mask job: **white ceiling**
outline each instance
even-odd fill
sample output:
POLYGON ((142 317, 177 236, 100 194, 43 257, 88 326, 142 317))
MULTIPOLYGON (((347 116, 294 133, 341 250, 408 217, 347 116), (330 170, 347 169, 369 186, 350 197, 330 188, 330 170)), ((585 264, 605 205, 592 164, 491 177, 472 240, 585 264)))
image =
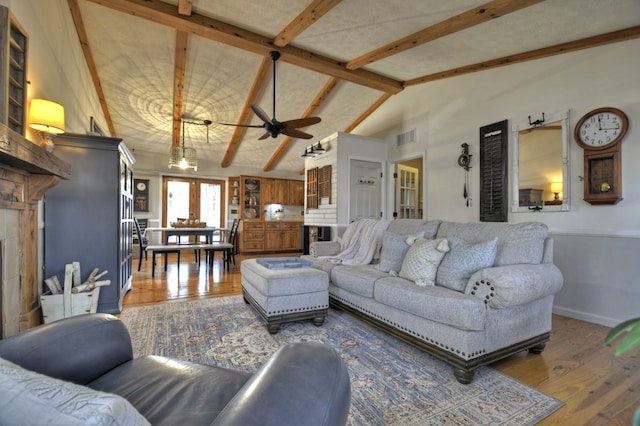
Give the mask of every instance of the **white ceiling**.
MULTIPOLYGON (((176 31, 173 27, 120 11, 132 5, 150 7, 159 4, 160 0, 77 0, 113 129, 136 153, 168 154, 172 144, 176 31)), ((636 37, 640 36, 640 0, 547 0, 440 38, 367 65, 362 69, 401 82, 495 59, 634 27, 636 37)), ((210 161, 219 166, 229 147, 235 128, 214 122, 237 123, 265 54, 238 48, 190 33, 188 41, 182 116, 192 120, 213 120, 206 143, 206 126, 186 125, 185 145, 197 149, 199 161, 210 161)), ((345 64, 363 54, 486 3, 472 0, 343 0, 293 39, 286 48, 295 48, 345 64)), ((311 140, 294 139, 283 156, 270 167, 266 164, 285 137, 257 141, 264 129, 247 129, 229 166, 296 173, 305 167, 300 155, 309 144, 335 132, 347 129, 386 92, 340 79, 325 101, 311 114, 322 117, 322 122, 303 130, 316 136, 311 140)), ((313 0, 179 0, 192 6, 192 18, 202 16, 231 24, 272 40, 310 4, 313 0)), ((282 121, 301 117, 331 76, 292 64, 283 57, 277 64, 277 93, 276 118, 282 121)), ((272 116, 272 81, 270 76, 256 102, 272 116)), ((263 124, 252 112, 248 124, 263 124)), ((166 0, 170 4, 177 15, 178 0, 166 0)), ((491 3, 510 3, 503 0, 491 3)))

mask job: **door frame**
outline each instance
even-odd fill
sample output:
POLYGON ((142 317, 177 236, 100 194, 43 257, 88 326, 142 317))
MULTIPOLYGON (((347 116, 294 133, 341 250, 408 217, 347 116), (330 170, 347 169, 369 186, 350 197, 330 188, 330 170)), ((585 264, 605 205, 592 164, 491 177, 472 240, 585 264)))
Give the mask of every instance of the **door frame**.
POLYGON ((396 184, 395 183, 394 172, 398 163, 405 163, 412 160, 422 159, 422 166, 420 180, 420 194, 422 202, 422 219, 426 219, 427 215, 427 174, 426 151, 416 151, 418 152, 409 153, 403 156, 389 160, 388 176, 387 183, 389 190, 388 204, 387 208, 392 219, 395 211, 396 184))
POLYGON ((167 202, 168 204, 167 183, 170 180, 174 181, 189 182, 190 186, 189 202, 190 201, 189 211, 199 211, 200 201, 199 187, 200 183, 208 183, 219 184, 221 187, 221 210, 220 214, 221 222, 220 227, 226 227, 226 215, 227 205, 226 188, 227 182, 225 179, 186 177, 182 176, 162 175, 162 226, 165 227, 170 226, 167 222, 167 202))

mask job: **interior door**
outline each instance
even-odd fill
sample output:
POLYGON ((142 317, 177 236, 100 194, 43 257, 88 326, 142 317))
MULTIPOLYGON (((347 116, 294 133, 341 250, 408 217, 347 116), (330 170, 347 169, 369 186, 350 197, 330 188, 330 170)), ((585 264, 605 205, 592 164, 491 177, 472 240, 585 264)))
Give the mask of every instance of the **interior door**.
MULTIPOLYGON (((173 222, 184 219, 197 219, 202 222, 206 222, 208 227, 225 227, 224 201, 225 197, 225 184, 224 180, 170 177, 163 177, 163 226, 169 226, 173 222)), ((174 236, 170 242, 177 242, 174 236)))
POLYGON ((351 159, 350 162, 350 199, 349 214, 350 222, 363 218, 369 218, 380 219, 382 212, 381 203, 382 196, 381 183, 382 163, 351 159))
POLYGON ((400 163, 396 165, 395 192, 395 209, 398 219, 407 218, 419 218, 418 210, 419 190, 419 170, 415 168, 400 163))

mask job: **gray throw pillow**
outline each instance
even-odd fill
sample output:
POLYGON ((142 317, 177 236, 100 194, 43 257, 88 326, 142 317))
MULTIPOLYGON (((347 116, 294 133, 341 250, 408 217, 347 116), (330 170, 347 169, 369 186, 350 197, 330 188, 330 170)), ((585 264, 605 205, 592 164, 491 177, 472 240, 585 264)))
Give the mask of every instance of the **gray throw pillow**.
POLYGON ((0 414, 2 424, 27 425, 39 424, 58 425, 149 425, 148 421, 126 400, 118 395, 97 391, 84 386, 60 380, 25 369, 0 357, 0 414))
POLYGON ((417 286, 435 286, 436 273, 438 266, 445 255, 449 250, 447 239, 428 239, 418 238, 408 251, 403 261, 400 271, 398 275, 403 278, 413 281, 417 286))
POLYGON ((457 291, 464 292, 469 278, 477 271, 481 269, 493 266, 495 260, 497 249, 497 238, 478 243, 469 243, 457 237, 452 236, 448 238, 450 250, 444 257, 438 269, 436 279, 436 284, 457 291))
POLYGON ((380 254, 379 263, 374 267, 378 270, 383 272, 396 271, 396 272, 400 270, 404 258, 411 245, 418 238, 423 237, 423 232, 418 232, 406 235, 402 235, 387 231, 384 231, 382 239, 382 246, 380 254))

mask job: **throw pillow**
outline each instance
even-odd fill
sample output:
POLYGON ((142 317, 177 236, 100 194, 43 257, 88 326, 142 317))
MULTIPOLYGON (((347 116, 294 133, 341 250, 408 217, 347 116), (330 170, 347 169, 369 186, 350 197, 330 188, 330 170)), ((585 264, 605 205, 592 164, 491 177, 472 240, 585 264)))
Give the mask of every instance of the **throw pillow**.
POLYGON ((382 238, 382 246, 379 261, 375 268, 380 271, 384 272, 395 271, 399 271, 402 265, 403 260, 407 252, 416 239, 423 236, 422 231, 407 235, 402 235, 386 231, 385 231, 382 238))
POLYGON ((60 380, 25 369, 0 357, 0 413, 2 413, 2 423, 21 425, 41 424, 64 425, 149 425, 148 421, 125 399, 117 395, 96 391, 87 387, 60 380))
POLYGON ((449 250, 449 246, 446 239, 436 239, 434 240, 419 238, 414 243, 407 252, 402 264, 399 276, 410 280, 420 286, 433 286, 435 282, 437 270, 440 263, 445 255, 449 250))
POLYGON ((457 237, 451 236, 449 239, 450 250, 442 261, 438 269, 436 281, 437 285, 449 288, 457 291, 464 292, 469 278, 477 271, 481 269, 493 266, 495 260, 497 249, 497 238, 478 243, 469 243, 457 237))

